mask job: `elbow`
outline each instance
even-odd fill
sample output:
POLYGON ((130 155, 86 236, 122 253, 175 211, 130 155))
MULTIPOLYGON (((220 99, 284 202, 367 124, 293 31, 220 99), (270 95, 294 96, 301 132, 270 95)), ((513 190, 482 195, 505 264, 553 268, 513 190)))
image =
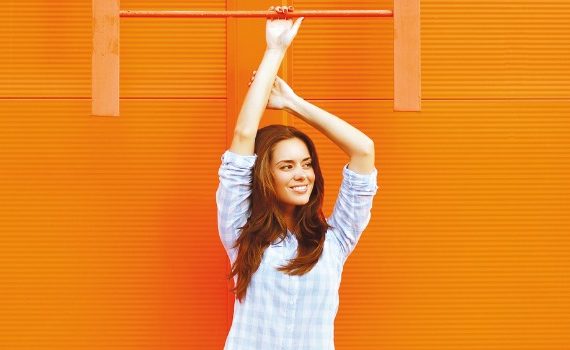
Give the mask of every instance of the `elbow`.
POLYGON ((360 144, 352 150, 352 152, 348 153, 351 157, 374 157, 375 151, 374 144, 372 140, 371 139, 367 139, 363 141, 360 144))
POLYGON ((363 148, 362 154, 367 155, 374 155, 375 151, 375 147, 374 143, 372 139, 368 139, 368 140, 363 148))
POLYGON ((353 151, 347 154, 352 158, 354 157, 363 158, 372 158, 372 160, 375 156, 375 148, 374 143, 370 140, 369 142, 365 142, 352 150, 353 151))
POLYGON ((244 138, 251 139, 252 137, 254 140, 257 134, 257 130, 244 130, 237 128, 234 131, 234 137, 244 138))

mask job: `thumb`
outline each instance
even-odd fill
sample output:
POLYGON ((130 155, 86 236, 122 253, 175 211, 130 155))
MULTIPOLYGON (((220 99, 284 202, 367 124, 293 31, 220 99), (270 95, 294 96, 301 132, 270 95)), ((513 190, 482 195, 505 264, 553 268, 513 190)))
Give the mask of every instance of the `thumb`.
POLYGON ((300 26, 304 18, 305 17, 299 17, 294 23, 289 33, 291 41, 294 38, 298 32, 300 26))

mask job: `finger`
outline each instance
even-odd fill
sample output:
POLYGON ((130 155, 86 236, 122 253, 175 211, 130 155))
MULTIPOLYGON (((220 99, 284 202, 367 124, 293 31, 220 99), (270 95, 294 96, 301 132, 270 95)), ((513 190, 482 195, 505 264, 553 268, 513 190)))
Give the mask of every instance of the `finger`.
POLYGON ((293 10, 294 12, 294 6, 290 6, 289 5, 288 10, 292 12, 293 10))

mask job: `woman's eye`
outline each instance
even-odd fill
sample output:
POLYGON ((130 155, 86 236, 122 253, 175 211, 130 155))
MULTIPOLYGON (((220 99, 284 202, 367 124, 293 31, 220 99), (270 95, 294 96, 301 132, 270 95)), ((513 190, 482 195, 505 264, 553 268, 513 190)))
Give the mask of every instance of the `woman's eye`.
MULTIPOLYGON (((280 168, 281 170, 286 169, 288 169, 292 166, 290 165, 286 165, 288 166, 284 166, 280 168)), ((312 166, 312 163, 307 163, 304 165, 308 166, 312 166)))

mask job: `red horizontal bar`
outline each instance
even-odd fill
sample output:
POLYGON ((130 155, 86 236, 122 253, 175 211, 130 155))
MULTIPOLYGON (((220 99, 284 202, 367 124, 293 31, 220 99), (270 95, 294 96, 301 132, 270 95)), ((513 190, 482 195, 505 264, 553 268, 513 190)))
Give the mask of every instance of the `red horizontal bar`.
POLYGON ((120 17, 170 17, 193 18, 240 17, 281 18, 306 17, 393 17, 393 10, 302 10, 290 12, 286 14, 282 14, 275 11, 164 11, 120 10, 120 17))

